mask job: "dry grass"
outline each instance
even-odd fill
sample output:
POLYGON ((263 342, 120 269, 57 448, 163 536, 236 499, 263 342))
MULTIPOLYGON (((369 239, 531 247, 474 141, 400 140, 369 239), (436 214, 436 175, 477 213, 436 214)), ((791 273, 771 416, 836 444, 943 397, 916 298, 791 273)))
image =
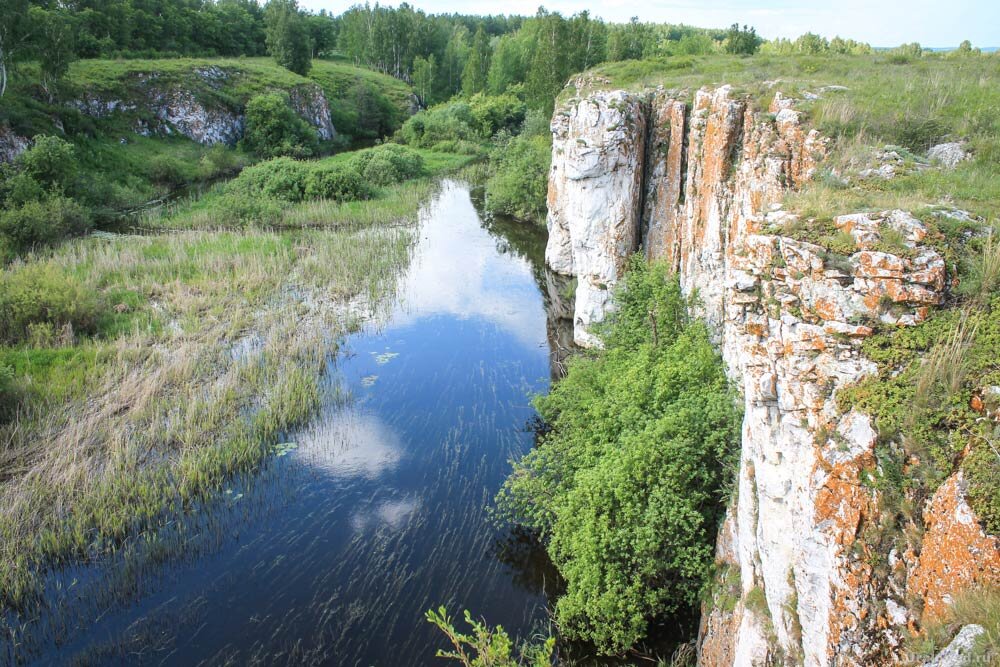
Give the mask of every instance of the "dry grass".
POLYGON ((1000 592, 994 589, 972 589, 957 594, 946 618, 926 626, 920 636, 914 638, 911 645, 918 659, 915 664, 921 664, 924 658, 934 655, 945 647, 964 626, 974 624, 981 626, 985 631, 979 638, 976 644, 975 654, 967 664, 997 665, 1000 660, 1000 592))
POLYGON ((399 270, 408 262, 414 237, 412 226, 369 227, 283 234, 264 232, 190 232, 166 235, 76 240, 46 257, 27 258, 27 262, 47 262, 81 276, 92 290, 109 295, 125 288, 142 296, 131 329, 113 338, 80 341, 79 346, 97 348, 87 375, 95 381, 55 393, 66 400, 36 400, 11 423, 0 427, 0 458, 5 472, 0 491, 0 604, 22 609, 34 600, 41 571, 51 565, 112 550, 139 534, 153 534, 164 521, 214 491, 228 475, 257 467, 286 430, 310 417, 319 403, 319 378, 337 339, 358 323, 358 313, 385 299, 393 290, 399 270))

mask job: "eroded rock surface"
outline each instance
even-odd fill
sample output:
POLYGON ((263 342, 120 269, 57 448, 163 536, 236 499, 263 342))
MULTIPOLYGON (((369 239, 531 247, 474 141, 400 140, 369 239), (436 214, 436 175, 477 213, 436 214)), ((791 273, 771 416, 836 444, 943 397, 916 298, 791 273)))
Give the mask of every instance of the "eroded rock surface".
POLYGON ((30 143, 29 139, 18 135, 5 125, 0 125, 0 163, 11 162, 26 149, 27 149, 30 143))
MULTIPOLYGON (((161 81, 159 76, 142 74, 131 84, 136 91, 134 101, 127 101, 94 93, 85 94, 70 104, 83 113, 100 119, 116 114, 136 115, 134 131, 143 135, 178 133, 200 144, 209 145, 220 143, 233 145, 243 136, 245 120, 242 109, 219 103, 207 103, 205 97, 178 85, 161 81)), ((335 135, 328 102, 321 88, 315 84, 305 84, 291 88, 288 92, 291 104, 296 113, 316 129, 318 137, 322 140, 332 139, 335 135)), ((212 89, 219 89, 230 75, 218 66, 195 70, 195 74, 212 89)))
POLYGON ((600 343, 590 330, 592 325, 602 320, 609 305, 610 291, 622 273, 628 257, 638 245, 646 121, 642 101, 636 96, 619 91, 597 94, 555 114, 551 127, 553 135, 553 159, 548 192, 548 221, 549 238, 546 250, 546 262, 556 272, 577 277, 574 316, 574 339, 578 345, 590 347, 600 343))
MULTIPOLYGON (((739 573, 734 603, 706 606, 701 625, 700 665, 765 665, 784 660, 812 666, 892 664, 906 661, 904 639, 918 620, 908 605, 913 594, 933 599, 933 586, 919 588, 920 575, 910 577, 910 555, 873 553, 863 534, 879 521, 879 498, 865 476, 876 464, 877 433, 869 416, 853 410, 843 415, 835 400, 837 392, 877 370, 860 348, 876 321, 906 326, 918 323, 946 296, 946 262, 927 241, 925 225, 905 211, 841 215, 833 222, 855 245, 848 254, 837 255, 804 238, 793 238, 784 231, 802 228, 795 214, 781 210, 782 195, 810 179, 826 152, 826 139, 804 126, 793 101, 778 95, 767 114, 726 87, 689 94, 662 91, 647 97, 617 92, 574 101, 554 117, 547 260, 556 271, 581 276, 575 304, 576 340, 593 345, 588 328, 610 309, 606 290, 620 277, 625 256, 642 242, 646 256, 671 263, 687 295, 698 294, 698 313, 710 326, 734 383, 742 389, 745 410, 737 499, 720 534, 717 553, 720 568, 739 573)), ((997 549, 954 532, 947 519, 939 519, 939 530, 968 548, 997 549)), ((971 565, 959 558, 953 566, 968 574, 971 565)), ((954 506, 946 503, 941 516, 954 516, 954 506)))

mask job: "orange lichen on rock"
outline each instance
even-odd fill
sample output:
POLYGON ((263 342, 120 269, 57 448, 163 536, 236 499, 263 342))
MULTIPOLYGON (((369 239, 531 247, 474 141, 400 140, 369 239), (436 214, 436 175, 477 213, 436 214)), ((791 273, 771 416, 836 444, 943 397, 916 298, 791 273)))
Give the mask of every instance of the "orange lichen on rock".
POLYGON ((923 623, 944 618, 954 596, 963 590, 975 587, 1000 587, 1000 539, 985 532, 966 501, 964 480, 960 472, 953 475, 938 489, 924 513, 926 529, 919 559, 909 579, 909 589, 920 596, 924 601, 923 623))

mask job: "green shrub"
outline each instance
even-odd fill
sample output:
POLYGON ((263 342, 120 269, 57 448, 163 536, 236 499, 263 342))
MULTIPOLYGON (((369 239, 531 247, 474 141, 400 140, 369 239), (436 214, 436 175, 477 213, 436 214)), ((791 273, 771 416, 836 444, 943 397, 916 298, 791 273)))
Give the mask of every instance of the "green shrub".
POLYGON ((235 172, 244 167, 244 161, 241 156, 223 144, 219 143, 210 147, 199 161, 199 176, 203 179, 210 179, 235 172))
POLYGON ((9 207, 19 206, 31 201, 37 201, 44 198, 46 194, 42 184, 26 173, 14 170, 9 168, 0 168, 0 201, 9 207))
POLYGON ((492 96, 478 93, 469 100, 470 111, 476 128, 481 136, 485 138, 491 137, 500 130, 506 130, 513 133, 520 129, 524 121, 527 108, 525 103, 512 94, 507 94, 492 96))
POLYGON ((261 157, 267 158, 281 156, 306 157, 313 155, 319 145, 315 129, 297 115, 291 107, 287 96, 280 93, 269 93, 253 97, 246 105, 246 123, 242 144, 249 151, 261 157))
POLYGON ((428 610, 425 615, 426 619, 445 634, 454 649, 453 651, 438 650, 436 656, 457 661, 465 667, 551 667, 556 638, 548 637, 538 643, 526 642, 517 647, 502 626, 492 628, 473 618, 467 609, 464 613, 465 622, 472 630, 471 634, 464 634, 457 630, 452 618, 448 616, 446 608, 442 606, 437 610, 428 610))
POLYGON ((483 146, 477 143, 465 140, 451 140, 438 142, 430 148, 437 152, 449 153, 463 155, 477 155, 483 152, 483 146))
POLYGON ((246 169, 226 187, 230 193, 252 197, 261 197, 293 202, 301 201, 305 195, 306 182, 310 172, 310 164, 287 157, 279 157, 258 164, 246 169))
POLYGON ((418 147, 430 147, 442 141, 458 140, 477 141, 481 139, 469 104, 465 102, 449 102, 419 112, 406 121, 397 133, 398 141, 418 147))
POLYGON ((0 343, 15 344, 30 341, 34 343, 51 343, 57 340, 69 340, 77 333, 92 333, 99 319, 101 303, 97 295, 77 278, 51 262, 34 262, 29 264, 9 269, 0 277, 0 343))
POLYGON ((73 145, 66 141, 54 136, 39 135, 34 137, 32 146, 19 155, 15 162, 19 169, 47 189, 62 192, 71 192, 78 173, 78 166, 73 145))
POLYGON ((543 136, 516 137, 504 147, 497 150, 494 155, 494 172, 486 184, 486 205, 489 210, 522 219, 543 220, 545 215, 549 168, 551 159, 551 148, 548 138, 543 136))
POLYGON ((308 199, 328 199, 336 201, 350 201, 368 199, 372 193, 369 185, 370 181, 364 179, 357 170, 348 165, 318 165, 310 173, 306 180, 305 194, 308 199))
POLYGON ((224 226, 271 225, 277 224, 282 218, 287 202, 268 197, 247 195, 234 192, 226 192, 215 199, 212 206, 213 220, 224 226))
POLYGON ((83 233, 89 229, 90 221, 85 209, 71 199, 56 195, 41 200, 29 201, 19 206, 0 211, 0 235, 5 236, 9 245, 14 251, 23 251, 31 248, 50 245, 66 237, 83 233))
POLYGON ((516 464, 497 499, 501 513, 538 531, 568 587, 556 606, 557 623, 568 638, 592 641, 602 653, 621 653, 644 636, 651 618, 698 604, 700 592, 711 573, 714 537, 723 513, 739 443, 741 416, 734 393, 729 388, 721 360, 712 347, 704 324, 686 319, 686 305, 677 282, 663 265, 647 265, 637 256, 616 296, 619 313, 604 333, 605 351, 570 361, 568 375, 535 403, 549 430, 540 435, 539 444, 516 464))
POLYGON ((379 186, 389 185, 422 175, 424 171, 423 160, 419 153, 398 144, 386 144, 359 152, 352 158, 350 165, 369 183, 379 186))
POLYGON ((161 154, 152 157, 147 167, 147 172, 152 182, 175 187, 189 181, 185 164, 178 157, 167 154, 161 154))

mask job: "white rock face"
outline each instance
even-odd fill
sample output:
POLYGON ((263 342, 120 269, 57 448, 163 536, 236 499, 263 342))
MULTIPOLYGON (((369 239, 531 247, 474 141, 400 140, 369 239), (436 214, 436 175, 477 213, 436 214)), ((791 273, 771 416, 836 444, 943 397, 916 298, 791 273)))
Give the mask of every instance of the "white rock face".
POLYGON ((5 125, 0 125, 0 163, 11 162, 26 149, 27 149, 30 143, 29 139, 18 135, 5 125))
POLYGON ((963 144, 958 142, 952 142, 935 145, 928 152, 928 157, 931 161, 936 162, 947 168, 955 168, 962 161, 968 158, 968 155, 964 148, 963 144))
POLYGON ((779 234, 796 216, 780 209, 782 194, 810 179, 827 143, 815 130, 806 131, 792 102, 778 95, 772 117, 755 111, 749 101, 724 88, 697 91, 690 106, 679 96, 660 90, 647 103, 625 93, 601 93, 559 111, 553 121, 554 149, 549 194, 549 242, 546 259, 555 270, 580 276, 575 309, 578 342, 593 344, 586 330, 610 308, 606 293, 592 288, 619 279, 624 255, 633 250, 642 138, 648 124, 642 228, 645 254, 675 267, 685 294, 699 296, 698 313, 710 326, 734 383, 742 389, 745 412, 737 500, 719 540, 717 560, 739 571, 743 597, 732 612, 709 610, 703 615, 699 665, 764 665, 784 654, 807 666, 879 664, 902 659, 903 611, 884 602, 903 599, 853 547, 866 519, 877 514, 877 498, 862 482, 863 471, 874 465, 876 434, 868 415, 853 411, 843 415, 835 402, 837 392, 876 370, 861 352, 861 341, 873 331, 860 322, 882 319, 902 326, 919 322, 943 297, 946 264, 937 252, 922 243, 928 230, 903 210, 840 216, 834 223, 856 241, 851 256, 833 257, 818 245, 779 234), (899 255, 876 251, 887 228, 902 235, 907 250, 899 255), (763 592, 766 605, 743 605, 754 590, 763 592), (626 124, 620 109, 649 117, 626 124))
POLYGON ((592 325, 601 321, 610 305, 611 291, 621 275, 628 256, 638 247, 645 137, 645 115, 639 97, 619 91, 598 94, 555 114, 552 122, 553 148, 548 197, 549 201, 547 263, 556 272, 577 277, 574 317, 574 339, 578 345, 589 347, 599 345, 600 341, 590 330, 592 325))
POLYGON ((949 645, 931 661, 924 663, 924 667, 965 667, 974 664, 974 649, 977 638, 986 632, 981 625, 970 624, 963 627, 949 645))
MULTIPOLYGON (((157 75, 140 75, 136 83, 144 92, 141 104, 90 94, 69 103, 83 113, 100 119, 119 113, 128 114, 143 110, 156 119, 152 124, 141 118, 136 119, 135 132, 144 135, 178 133, 200 144, 209 145, 219 143, 234 145, 243 136, 245 120, 242 110, 222 105, 207 105, 193 91, 162 83, 157 75)), ((291 104, 296 113, 316 129, 318 137, 322 140, 332 139, 336 133, 332 123, 328 101, 320 87, 314 83, 294 87, 288 92, 291 104)), ((230 75, 219 67, 195 69, 194 73, 213 88, 219 89, 230 75)))

